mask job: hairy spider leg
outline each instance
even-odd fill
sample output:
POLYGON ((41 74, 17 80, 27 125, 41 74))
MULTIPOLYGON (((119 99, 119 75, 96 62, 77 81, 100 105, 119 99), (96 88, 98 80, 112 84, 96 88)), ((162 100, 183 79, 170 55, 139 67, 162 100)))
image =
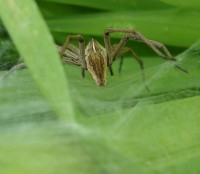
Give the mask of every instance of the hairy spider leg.
MULTIPOLYGON (((110 28, 105 31, 104 36, 105 40, 108 40, 108 43, 110 39, 109 36, 110 33, 119 32, 124 33, 128 33, 129 37, 135 40, 140 41, 144 43, 152 49, 156 54, 162 58, 172 61, 176 62, 176 58, 175 60, 167 49, 163 44, 156 41, 150 40, 144 37, 142 34, 135 30, 131 29, 116 29, 110 28), (160 48, 164 53, 164 54, 159 50, 160 48)), ((188 71, 184 69, 176 64, 175 63, 175 67, 182 71, 186 73, 188 73, 188 71)), ((109 54, 110 59, 111 58, 111 54, 109 54)), ((106 45, 109 46, 109 44, 106 45)))
MULTIPOLYGON (((108 57, 110 64, 112 65, 113 61, 115 61, 117 57, 121 54, 126 54, 124 53, 130 52, 139 64, 141 69, 143 82, 144 82, 146 90, 149 91, 148 87, 146 85, 145 81, 144 68, 142 59, 133 51, 133 49, 126 47, 124 47, 126 43, 129 39, 130 37, 129 34, 126 35, 120 40, 118 44, 114 46, 113 52, 111 52, 111 49, 110 47, 108 48, 110 51, 107 52, 108 55, 108 52, 110 52, 110 55, 108 57)), ((105 45, 109 46, 108 42, 106 45, 106 42, 110 40, 110 38, 108 34, 107 35, 105 34, 107 36, 103 37, 105 38, 105 45)), ((124 60, 121 60, 119 70, 121 73, 121 68, 123 61, 124 60)), ((111 48, 112 46, 110 44, 111 48)))
POLYGON ((2 78, 3 80, 5 78, 13 72, 17 70, 19 70, 25 68, 26 66, 24 62, 23 62, 21 63, 20 63, 14 66, 3 75, 2 78))
MULTIPOLYGON (((137 31, 135 31, 135 34, 133 39, 136 40, 140 41, 146 44, 147 45, 156 53, 162 58, 172 61, 176 62, 177 61, 171 54, 165 46, 165 45, 159 42, 152 40, 150 40, 146 38, 140 33, 137 31), (162 53, 163 51, 164 53, 164 54, 162 53), (159 51, 161 50, 162 52, 159 51)), ((187 73, 189 72, 175 63, 175 67, 182 71, 186 73, 187 73)))
POLYGON ((61 58, 61 60, 64 55, 66 49, 69 48, 70 42, 71 41, 75 40, 79 41, 79 46, 80 56, 82 67, 81 65, 82 71, 82 76, 84 79, 85 75, 85 70, 87 69, 85 57, 85 43, 84 38, 80 35, 71 35, 67 36, 65 41, 63 45, 62 46, 60 53, 61 58))

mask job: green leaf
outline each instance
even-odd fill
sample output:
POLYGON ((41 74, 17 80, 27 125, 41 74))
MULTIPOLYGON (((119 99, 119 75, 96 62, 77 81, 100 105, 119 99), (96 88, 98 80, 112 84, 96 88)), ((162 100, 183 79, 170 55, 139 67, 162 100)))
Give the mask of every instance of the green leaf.
MULTIPOLYGON (((66 71, 69 76, 69 81, 73 90, 72 92, 73 100, 76 104, 76 115, 77 125, 66 125, 55 120, 55 116, 37 89, 28 70, 18 71, 11 77, 5 81, 4 86, 0 88, 1 97, 0 104, 0 166, 0 172, 7 174, 13 173, 20 174, 41 172, 45 174, 52 173, 64 173, 67 171, 72 174, 103 173, 131 174, 132 173, 145 174, 160 174, 169 173, 184 174, 193 171, 190 173, 199 173, 200 169, 199 164, 200 157, 199 144, 199 126, 200 122, 199 105, 199 67, 198 56, 189 56, 198 47, 194 47, 190 50, 179 57, 183 66, 189 70, 190 74, 186 74, 174 69, 173 64, 168 63, 160 64, 164 62, 158 58, 148 57, 144 61, 146 69, 147 83, 151 93, 146 93, 138 66, 132 58, 125 59, 122 75, 118 76, 117 74, 113 77, 108 76, 108 85, 102 88, 97 87, 87 72, 85 81, 81 78, 79 68, 72 66, 66 66, 66 71), (29 110, 24 109, 25 105, 29 110), (10 111, 10 106, 14 107, 10 111), (26 84, 22 84, 25 80, 26 84)), ((116 72, 119 62, 115 62, 114 69, 116 72)))
POLYGON ((58 113, 58 116, 62 119, 66 121, 73 121, 73 112, 72 105, 68 89, 67 82, 59 57, 53 42, 53 39, 50 34, 45 23, 42 18, 34 1, 18 0, 10 0, 6 1, 0 0, 0 14, 3 21, 6 27, 21 55, 24 59, 34 78, 38 86, 41 90, 54 110, 58 113))
MULTIPOLYGON (((89 14, 78 16, 74 16, 63 18, 49 19, 47 21, 51 30, 55 32, 68 33, 78 33, 84 35, 91 35, 102 36, 105 29, 110 27, 121 28, 129 28, 136 29, 145 35, 145 36, 169 45, 181 47, 188 47, 197 40, 200 36, 200 26, 199 21, 200 13, 196 11, 169 10, 168 10, 151 12, 153 11, 134 11, 106 13, 89 14)), ((113 37, 121 38, 122 36, 117 35, 113 37)))
POLYGON ((43 1, 46 2, 52 2, 66 4, 71 5, 75 5, 84 7, 97 9, 115 11, 124 10, 128 11, 126 10, 142 9, 140 10, 148 9, 152 9, 153 6, 154 8, 155 9, 163 9, 171 7, 171 6, 158 0, 142 0, 144 1, 136 0, 131 0, 133 1, 125 0, 103 0, 100 2, 96 0, 91 1, 89 0, 82 1, 80 0, 41 0, 37 2, 43 1))
POLYGON ((180 8, 187 8, 185 9, 191 8, 199 10, 200 8, 200 1, 198 0, 187 1, 177 0, 161 0, 161 1, 171 5, 173 5, 180 8))

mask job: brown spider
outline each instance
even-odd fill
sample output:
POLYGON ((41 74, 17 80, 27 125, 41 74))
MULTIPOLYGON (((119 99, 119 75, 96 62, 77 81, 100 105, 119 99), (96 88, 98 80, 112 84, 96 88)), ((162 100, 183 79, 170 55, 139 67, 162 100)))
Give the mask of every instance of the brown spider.
MULTIPOLYGON (((176 61, 167 49, 163 44, 156 41, 150 40, 146 38, 139 32, 135 30, 131 29, 120 29, 108 28, 104 33, 104 38, 105 48, 99 44, 96 40, 92 39, 85 48, 85 43, 84 38, 80 35, 69 35, 66 40, 62 47, 57 45, 57 49, 60 54, 61 59, 63 63, 71 64, 81 66, 82 70, 82 76, 85 77, 85 70, 88 70, 92 76, 98 86, 102 86, 106 85, 106 74, 107 66, 109 69, 112 76, 113 74, 112 65, 116 58, 125 53, 130 52, 139 64, 142 71, 143 71, 143 62, 140 58, 131 48, 125 47, 126 42, 130 39, 142 42, 148 46, 157 54, 162 58, 172 61, 176 61), (110 33, 115 33, 113 32, 125 33, 125 36, 120 40, 118 44, 111 45, 110 37, 110 33), (79 42, 79 48, 69 42, 74 40, 79 42)), ((14 66, 8 73, 12 72, 16 70, 21 69, 25 67, 25 63, 21 63, 14 66)), ((187 73, 187 71, 179 66, 175 64, 174 66, 182 71, 187 73)), ((121 61, 119 70, 121 70, 122 63, 121 61)), ((143 77, 144 80, 144 74, 143 77)))
MULTIPOLYGON (((157 54, 161 57, 168 60, 172 61, 176 61, 167 49, 163 44, 156 41, 150 40, 146 38, 139 32, 135 30, 131 29, 120 29, 108 28, 104 33, 104 38, 105 48, 99 44, 96 40, 92 39, 85 48, 84 38, 80 35, 69 35, 66 40, 63 46, 56 46, 60 54, 61 58, 64 63, 78 65, 76 66, 81 66, 82 70, 82 76, 85 77, 85 70, 88 70, 92 76, 98 86, 102 86, 106 85, 106 74, 107 66, 109 69, 112 76, 113 74, 112 65, 116 58, 125 53, 130 52, 140 65, 141 70, 143 70, 143 63, 139 56, 130 48, 124 47, 127 41, 130 39, 136 40, 144 43, 148 46, 157 54), (124 37, 120 40, 118 44, 114 45, 111 45, 110 37, 110 33, 114 33, 115 32, 126 33, 124 37), (79 48, 69 43, 69 42, 73 40, 79 41, 79 48)), ((177 65, 174 65, 179 69, 187 73, 187 71, 177 65)), ((120 66, 123 64, 121 62, 120 66)))

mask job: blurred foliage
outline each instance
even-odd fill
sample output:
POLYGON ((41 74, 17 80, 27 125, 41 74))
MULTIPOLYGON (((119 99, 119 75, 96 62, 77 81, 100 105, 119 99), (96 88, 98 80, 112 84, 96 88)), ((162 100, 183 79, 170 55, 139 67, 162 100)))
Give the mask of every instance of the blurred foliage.
POLYGON ((73 122, 73 118, 74 114, 71 100, 70 99, 69 91, 67 89, 67 81, 61 61, 59 59, 59 54, 55 48, 55 44, 46 24, 45 23, 40 13, 36 3, 33 1, 25 1, 19 0, 17 1, 0 1, 0 15, 7 29, 20 53, 24 60, 26 65, 32 73, 33 77, 39 88, 43 93, 47 100, 49 104, 63 121, 73 122), (12 20, 15 20, 14 24, 12 20), (52 81, 55 82, 52 85, 52 81))
POLYGON ((0 70, 5 70, 9 69, 15 65, 19 62, 19 55, 15 47, 10 39, 10 38, 4 27, 0 23, 0 70))

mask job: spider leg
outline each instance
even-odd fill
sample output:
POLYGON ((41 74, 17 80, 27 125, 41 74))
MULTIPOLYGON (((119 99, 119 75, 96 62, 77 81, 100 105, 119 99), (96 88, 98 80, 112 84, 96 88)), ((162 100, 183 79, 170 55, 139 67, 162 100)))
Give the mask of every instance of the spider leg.
MULTIPOLYGON (((142 59, 133 51, 133 49, 126 47, 124 47, 121 52, 120 54, 127 54, 125 53, 130 52, 133 56, 140 66, 142 77, 145 87, 148 92, 150 91, 146 84, 146 81, 144 71, 144 67, 142 59)), ((124 57, 122 57, 120 62, 120 66, 122 66, 123 61, 124 57)), ((119 69, 121 74, 121 67, 119 69)))
MULTIPOLYGON (((165 46, 165 45, 159 42, 153 40, 149 40, 154 46, 162 50, 167 56, 167 57, 171 57, 172 59, 170 60, 176 61, 176 59, 174 59, 170 52, 168 50, 165 46)), ((181 67, 176 64, 175 63, 175 67, 182 71, 186 73, 188 73, 188 71, 181 67)))
MULTIPOLYGON (((137 31, 132 29, 114 29, 110 28, 106 30, 104 36, 106 42, 105 43, 105 47, 109 49, 110 48, 109 44, 110 46, 110 39, 109 34, 112 33, 116 32, 127 33, 126 38, 125 36, 123 41, 123 39, 119 42, 122 42, 125 46, 126 41, 127 41, 131 38, 135 40, 140 41, 144 43, 150 47, 153 51, 157 53, 160 57, 172 60, 176 60, 173 58, 172 58, 171 54, 168 52, 169 53, 168 56, 165 56, 161 51, 156 48, 157 45, 158 47, 158 41, 157 44, 153 44, 152 42, 154 41, 145 38, 144 36, 137 31), (106 43, 107 41, 107 45, 106 43)), ((112 56, 111 55, 110 51, 108 51, 109 56, 110 60, 112 56)))
POLYGON ((142 59, 133 51, 133 49, 125 47, 123 50, 123 53, 130 52, 136 60, 140 66, 142 77, 145 87, 148 92, 150 91, 146 84, 146 81, 144 71, 144 67, 142 59))
MULTIPOLYGON (((171 54, 165 46, 165 45, 159 42, 152 40, 150 40, 146 38, 140 33, 137 31, 135 31, 134 35, 130 38, 134 38, 132 39, 140 41, 144 43, 152 49, 156 54, 162 58, 172 61, 176 62, 176 60, 171 54)), ((182 71, 186 73, 188 73, 188 71, 179 66, 175 63, 175 67, 182 71)))
POLYGON ((85 70, 87 69, 86 65, 85 54, 85 47, 84 38, 80 35, 69 35, 66 39, 63 45, 62 46, 61 50, 60 51, 61 60, 64 55, 67 48, 71 49, 75 49, 71 46, 70 41, 77 40, 79 43, 79 51, 82 67, 81 66, 82 70, 82 76, 84 79, 85 75, 85 70))
MULTIPOLYGON (((105 47, 107 51, 108 57, 108 63, 109 67, 113 67, 111 66, 113 62, 113 60, 114 62, 119 55, 120 54, 125 54, 126 52, 130 52, 139 64, 142 72, 142 76, 144 83, 145 84, 145 80, 144 69, 143 62, 139 56, 130 48, 124 47, 127 41, 131 38, 130 34, 126 34, 119 42, 117 45, 111 46, 111 44, 109 34, 111 32, 135 32, 132 30, 116 29, 109 29, 105 32, 104 37, 105 47)), ((119 73, 121 73, 122 63, 123 65, 123 59, 125 58, 122 58, 120 62, 119 73)), ((149 91, 148 87, 145 85, 145 86, 146 90, 149 91)))
MULTIPOLYGON (((130 48, 124 47, 127 41, 131 38, 130 34, 125 35, 122 39, 121 39, 117 45, 112 46, 108 47, 110 54, 108 57, 110 62, 109 61, 110 65, 110 68, 112 64, 120 54, 124 54, 128 52, 130 52, 139 64, 142 72, 142 77, 145 84, 145 78, 144 71, 144 69, 143 62, 139 56, 130 48)), ((106 36, 105 37, 105 45, 109 43, 110 43, 110 38, 106 36)), ((121 71, 121 67, 123 62, 123 59, 120 63, 120 66, 119 71, 121 71)), ((146 87, 147 91, 149 91, 148 87, 145 85, 145 89, 146 87)), ((108 52, 107 54, 109 54, 108 52)), ((118 33, 118 30, 117 31, 118 33)))
MULTIPOLYGON (((135 31, 136 30, 128 29, 119 29, 107 28, 109 29, 105 30, 104 35, 104 40, 105 46, 107 53, 107 58, 108 66, 110 70, 111 73, 112 68, 112 64, 113 62, 116 58, 119 53, 123 48, 125 44, 129 39, 128 35, 127 35, 123 38, 122 38, 118 44, 118 46, 114 51, 113 53, 112 51, 112 47, 110 39, 110 33, 115 33, 113 32, 118 33, 120 32, 125 33, 134 33, 135 31)), ((112 76, 112 73, 111 74, 112 76)))
POLYGON ((122 56, 120 60, 119 69, 118 70, 120 76, 121 74, 123 64, 124 56, 122 56))
POLYGON ((112 65, 112 61, 111 50, 112 48, 110 39, 109 34, 107 31, 105 31, 104 36, 104 41, 105 47, 107 54, 107 64, 110 71, 110 74, 113 75, 112 65))
POLYGON ((23 62, 21 63, 20 63, 12 67, 10 70, 6 71, 6 72, 2 77, 3 80, 5 78, 13 72, 17 70, 18 70, 22 69, 26 67, 26 66, 23 62))
MULTIPOLYGON (((126 41, 130 39, 131 38, 135 40, 140 41, 144 43, 152 49, 156 54, 165 59, 172 61, 176 61, 176 58, 175 60, 167 49, 163 44, 156 41, 150 40, 144 37, 142 34, 135 30, 131 29, 118 29, 108 28, 104 33, 104 37, 105 47, 107 51, 108 57, 109 66, 110 65, 112 65, 112 60, 111 48, 110 38, 109 34, 112 33, 116 32, 127 33, 126 37, 124 37, 124 42, 123 40, 119 41, 123 43, 125 46, 126 41), (160 48, 164 53, 164 54, 159 50, 160 48), (125 39, 126 38, 128 39, 125 39)), ((175 67, 182 71, 187 73, 187 70, 184 69, 176 64, 175 63, 175 67)), ((117 52, 117 51, 118 50, 114 51, 117 52)), ((118 49, 120 49, 119 47, 118 49)))
POLYGON ((161 46, 161 43, 155 41, 155 42, 146 38, 140 33, 137 31, 135 31, 134 34, 130 34, 130 37, 135 40, 140 41, 144 43, 153 50, 156 54, 162 58, 167 59, 172 61, 176 61, 176 59, 174 59, 167 49, 163 44, 161 46), (162 49, 164 51, 164 55, 160 50, 158 49, 162 49))
MULTIPOLYGON (((123 54, 127 52, 131 52, 131 53, 140 65, 141 69, 143 69, 143 63, 140 57, 130 48, 124 47, 126 43, 130 38, 130 35, 128 34, 124 36, 119 42, 119 43, 113 46, 112 47, 112 54, 110 50, 110 55, 107 57, 110 57, 110 62, 112 66, 112 62, 116 60, 117 57, 121 54, 123 54)), ((110 47, 109 49, 111 50, 110 47)))

